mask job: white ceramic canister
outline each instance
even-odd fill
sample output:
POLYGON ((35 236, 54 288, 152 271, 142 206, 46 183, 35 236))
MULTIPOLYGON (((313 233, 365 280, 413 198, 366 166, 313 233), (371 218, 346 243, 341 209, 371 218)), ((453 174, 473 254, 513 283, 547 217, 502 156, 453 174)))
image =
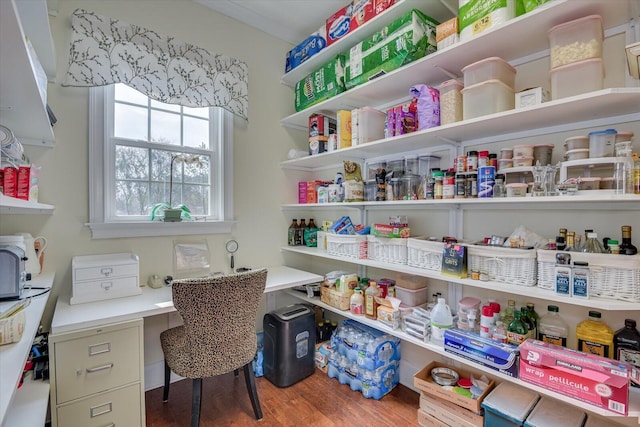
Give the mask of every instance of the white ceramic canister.
POLYGON ((31 274, 32 277, 38 276, 40 274, 41 270, 39 259, 35 249, 35 242, 36 240, 40 241, 41 247, 41 251, 44 250, 42 246, 46 247, 46 239, 40 236, 34 239, 31 234, 27 233, 16 233, 16 236, 21 237, 23 241, 25 249, 25 254, 27 259, 25 265, 25 270, 27 274, 31 274))

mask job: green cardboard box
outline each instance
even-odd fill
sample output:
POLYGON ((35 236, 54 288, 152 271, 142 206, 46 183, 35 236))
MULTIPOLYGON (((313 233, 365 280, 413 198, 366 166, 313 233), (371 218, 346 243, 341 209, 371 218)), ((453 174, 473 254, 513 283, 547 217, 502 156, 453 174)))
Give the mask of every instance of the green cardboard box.
POLYGON ((295 107, 296 111, 301 111, 313 105, 330 98, 346 90, 344 79, 344 55, 338 55, 321 67, 321 68, 310 74, 296 84, 295 91, 295 107))
POLYGON ((436 51, 436 27, 439 23, 418 10, 414 9, 386 26, 371 36, 352 47, 347 53, 345 59, 345 82, 347 89, 351 88, 383 75, 436 51))

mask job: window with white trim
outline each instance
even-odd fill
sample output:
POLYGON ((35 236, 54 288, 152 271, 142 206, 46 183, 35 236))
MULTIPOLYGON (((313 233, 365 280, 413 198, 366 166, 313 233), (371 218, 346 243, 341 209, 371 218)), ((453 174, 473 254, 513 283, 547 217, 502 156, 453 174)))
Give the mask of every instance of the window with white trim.
POLYGON ((132 225, 137 225, 134 236, 190 234, 229 232, 232 215, 232 114, 220 107, 192 108, 158 102, 122 83, 91 89, 90 112, 90 225, 94 238, 123 237, 131 236, 132 225), (186 206, 182 222, 171 224, 160 221, 164 207, 169 207, 170 201, 172 206, 186 206))

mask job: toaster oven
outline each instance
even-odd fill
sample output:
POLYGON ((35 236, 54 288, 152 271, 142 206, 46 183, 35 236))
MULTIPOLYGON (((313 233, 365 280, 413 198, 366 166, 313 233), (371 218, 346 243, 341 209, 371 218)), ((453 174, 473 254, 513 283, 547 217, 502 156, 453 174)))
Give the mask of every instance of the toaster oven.
POLYGON ((0 246, 0 299, 16 299, 20 298, 26 281, 25 262, 25 252, 21 247, 10 245, 0 246))

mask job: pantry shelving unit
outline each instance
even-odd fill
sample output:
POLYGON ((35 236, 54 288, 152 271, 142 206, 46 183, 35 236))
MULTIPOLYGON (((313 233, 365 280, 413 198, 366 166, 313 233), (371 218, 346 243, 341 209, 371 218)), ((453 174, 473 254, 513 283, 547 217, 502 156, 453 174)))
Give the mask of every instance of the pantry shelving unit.
MULTIPOLYGON (((550 55, 547 30, 558 24, 593 14, 601 15, 605 30, 614 29, 613 33, 625 32, 619 28, 629 25, 630 17, 640 16, 640 8, 631 0, 612 3, 607 0, 554 0, 526 14, 485 32, 474 39, 456 44, 306 109, 281 119, 282 126, 307 130, 307 119, 313 113, 332 114, 339 109, 350 109, 369 105, 382 109, 407 99, 409 86, 420 83, 436 86, 453 76, 461 76, 463 67, 484 58, 497 56, 516 66, 550 55)), ((319 174, 347 159, 365 162, 420 151, 434 152, 448 149, 459 154, 466 148, 497 143, 503 144, 520 139, 558 134, 596 127, 612 127, 618 124, 640 122, 640 87, 613 87, 528 107, 506 111, 339 150, 281 162, 281 169, 319 174)), ((285 203, 281 207, 284 213, 332 209, 358 211, 360 223, 365 223, 369 213, 378 211, 409 212, 436 210, 449 211, 449 229, 440 232, 455 233, 463 230, 465 214, 483 210, 488 212, 513 211, 536 215, 564 211, 573 215, 584 212, 606 215, 613 211, 628 218, 640 228, 635 212, 640 211, 640 195, 616 195, 606 191, 579 191, 575 195, 489 199, 458 199, 316 204, 285 203)), ((625 301, 594 298, 583 300, 555 295, 552 291, 536 287, 446 277, 435 271, 376 261, 333 256, 320 249, 295 246, 282 247, 282 252, 330 262, 355 264, 362 269, 372 268, 415 275, 448 283, 450 295, 460 295, 463 288, 472 288, 619 313, 638 310, 638 304, 625 301)), ((610 416, 615 414, 505 375, 444 351, 442 347, 422 341, 378 322, 340 310, 295 291, 287 291, 288 295, 320 306, 329 311, 357 320, 430 351, 500 378, 577 406, 590 412, 610 416)), ((301 69, 296 69, 282 77, 281 82, 290 87, 335 55, 365 38, 362 34, 344 40, 308 60, 301 69)), ((630 417, 640 417, 640 394, 634 389, 630 394, 630 417)), ((383 23, 365 25, 369 35, 383 23)), ((392 8, 406 7, 403 13, 410 9, 403 1, 392 8)), ((432 17, 426 5, 416 7, 432 17)), ((566 161, 566 166, 577 166, 566 161)))

